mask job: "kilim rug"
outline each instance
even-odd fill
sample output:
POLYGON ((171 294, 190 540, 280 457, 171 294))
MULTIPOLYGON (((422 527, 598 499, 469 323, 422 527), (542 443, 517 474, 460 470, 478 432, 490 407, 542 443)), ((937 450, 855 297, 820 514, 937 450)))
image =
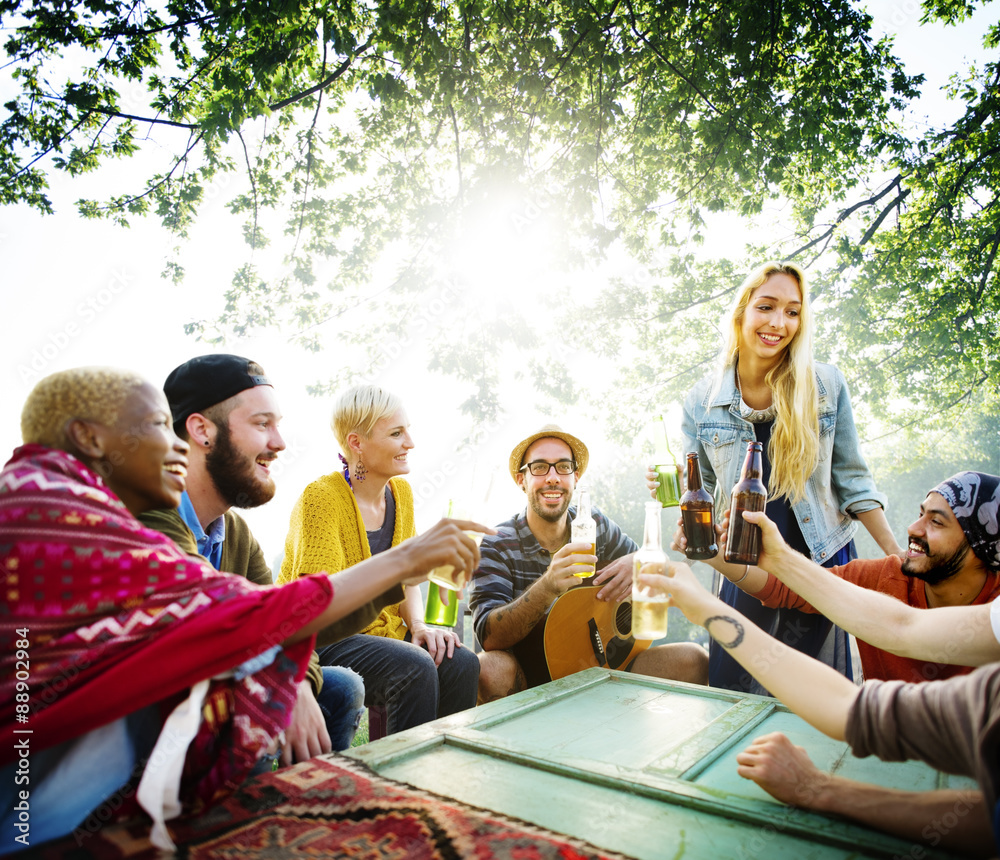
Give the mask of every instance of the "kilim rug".
MULTIPOLYGON (((227 800, 196 819, 173 822, 169 830, 178 847, 176 857, 197 860, 279 860, 286 858, 359 858, 363 860, 451 860, 457 858, 528 860, 626 860, 621 855, 610 853, 576 839, 385 779, 352 759, 335 755, 315 759, 250 780, 227 800)), ((54 842, 28 855, 67 860, 89 858, 143 860, 170 857, 150 845, 148 821, 134 821, 81 830, 66 839, 54 842)))

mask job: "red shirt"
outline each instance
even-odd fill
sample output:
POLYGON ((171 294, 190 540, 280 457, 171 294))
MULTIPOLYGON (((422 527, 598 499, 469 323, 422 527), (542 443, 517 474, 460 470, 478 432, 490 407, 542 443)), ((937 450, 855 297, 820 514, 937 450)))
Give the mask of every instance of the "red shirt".
MULTIPOLYGON (((924 581, 918 578, 909 576, 901 571, 903 560, 897 556, 887 556, 877 559, 856 559, 845 565, 828 568, 832 573, 856 585, 894 597, 915 608, 928 609, 924 581)), ((875 647, 859 639, 857 643, 865 679, 914 681, 939 680, 968 673, 973 670, 968 667, 901 657, 875 647)), ((819 612, 770 573, 766 586, 754 595, 766 606, 772 608, 787 607, 813 613, 819 612)), ((988 603, 1000 594, 1000 573, 989 572, 980 594, 969 605, 988 603)), ((955 630, 956 638, 961 636, 961 630, 955 630)))

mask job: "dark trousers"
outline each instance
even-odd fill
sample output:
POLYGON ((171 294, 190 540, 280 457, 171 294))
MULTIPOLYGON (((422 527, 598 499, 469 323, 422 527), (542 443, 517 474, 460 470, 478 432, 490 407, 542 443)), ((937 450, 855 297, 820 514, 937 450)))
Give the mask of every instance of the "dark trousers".
POLYGON ((471 649, 456 647, 452 658, 445 658, 438 667, 425 649, 407 641, 365 634, 357 634, 318 650, 321 665, 345 666, 355 670, 364 680, 366 706, 384 706, 387 712, 387 733, 392 734, 474 706, 477 700, 479 661, 471 649))

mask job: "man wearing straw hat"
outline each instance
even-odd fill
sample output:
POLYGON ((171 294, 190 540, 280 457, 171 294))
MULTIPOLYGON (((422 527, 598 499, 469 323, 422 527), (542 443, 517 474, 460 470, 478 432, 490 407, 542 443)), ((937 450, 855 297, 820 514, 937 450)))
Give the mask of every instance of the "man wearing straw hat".
MULTIPOLYGON (((588 466, 589 451, 582 441, 552 424, 518 442, 510 454, 509 468, 512 478, 526 495, 526 509, 497 527, 497 535, 483 538, 480 563, 472 582, 470 600, 476 634, 482 647, 479 692, 479 702, 494 700, 550 680, 544 658, 534 644, 555 600, 583 582, 576 572, 583 565, 598 569, 591 584, 600 587, 595 596, 600 601, 617 603, 630 596, 632 557, 638 546, 612 521, 595 508, 591 510, 597 524, 596 555, 591 555, 589 545, 570 542, 571 526, 577 510, 570 503, 575 487, 588 466)), ((665 678, 704 684, 707 680, 707 652, 696 643, 674 643, 648 648, 617 667, 601 653, 594 664, 665 678)), ((589 619, 581 617, 580 623, 585 628, 589 619)))

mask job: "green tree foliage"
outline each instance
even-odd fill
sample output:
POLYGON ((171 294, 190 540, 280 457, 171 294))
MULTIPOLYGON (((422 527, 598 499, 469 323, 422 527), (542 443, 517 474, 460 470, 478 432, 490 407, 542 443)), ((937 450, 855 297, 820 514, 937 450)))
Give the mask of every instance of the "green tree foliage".
MULTIPOLYGON (((171 156, 142 189, 78 204, 85 215, 119 220, 152 213, 182 237, 191 229, 212 183, 233 173, 243 177, 229 208, 244 220, 248 257, 236 269, 221 318, 192 327, 209 337, 281 325, 313 349, 337 341, 367 350, 366 370, 387 360, 386 343, 419 340, 431 370, 451 376, 469 391, 463 407, 472 419, 492 420, 511 406, 502 382, 518 376, 543 398, 605 402, 609 425, 629 439, 648 413, 678 399, 710 361, 726 301, 750 264, 764 256, 793 258, 808 266, 822 304, 821 355, 842 363, 859 392, 890 416, 900 402, 916 397, 936 411, 997 383, 998 292, 993 264, 999 244, 995 61, 953 83, 953 97, 967 106, 959 122, 918 139, 903 133, 896 120, 919 91, 855 2, 662 2, 658 0, 391 2, 170 2, 153 6, 102 0, 48 2, 0 3, 13 88, 0 129, 1 201, 51 210, 48 181, 54 170, 79 175, 135 153, 152 137, 171 156), (698 252, 726 214, 753 221, 780 203, 790 214, 790 238, 758 247, 736 242, 722 260, 698 252), (607 392, 571 373, 566 343, 575 343, 619 373, 607 392), (364 327, 336 325, 356 306, 368 308, 364 327), (544 265, 545 287, 518 291, 537 270, 544 265), (284 256, 280 268, 262 262, 272 245, 284 256), (529 248, 534 262, 518 270, 516 257, 529 248)), ((960 19, 973 7, 951 0, 926 5, 927 18, 960 19)), ((995 26, 984 38, 990 51, 998 46, 995 26)))

